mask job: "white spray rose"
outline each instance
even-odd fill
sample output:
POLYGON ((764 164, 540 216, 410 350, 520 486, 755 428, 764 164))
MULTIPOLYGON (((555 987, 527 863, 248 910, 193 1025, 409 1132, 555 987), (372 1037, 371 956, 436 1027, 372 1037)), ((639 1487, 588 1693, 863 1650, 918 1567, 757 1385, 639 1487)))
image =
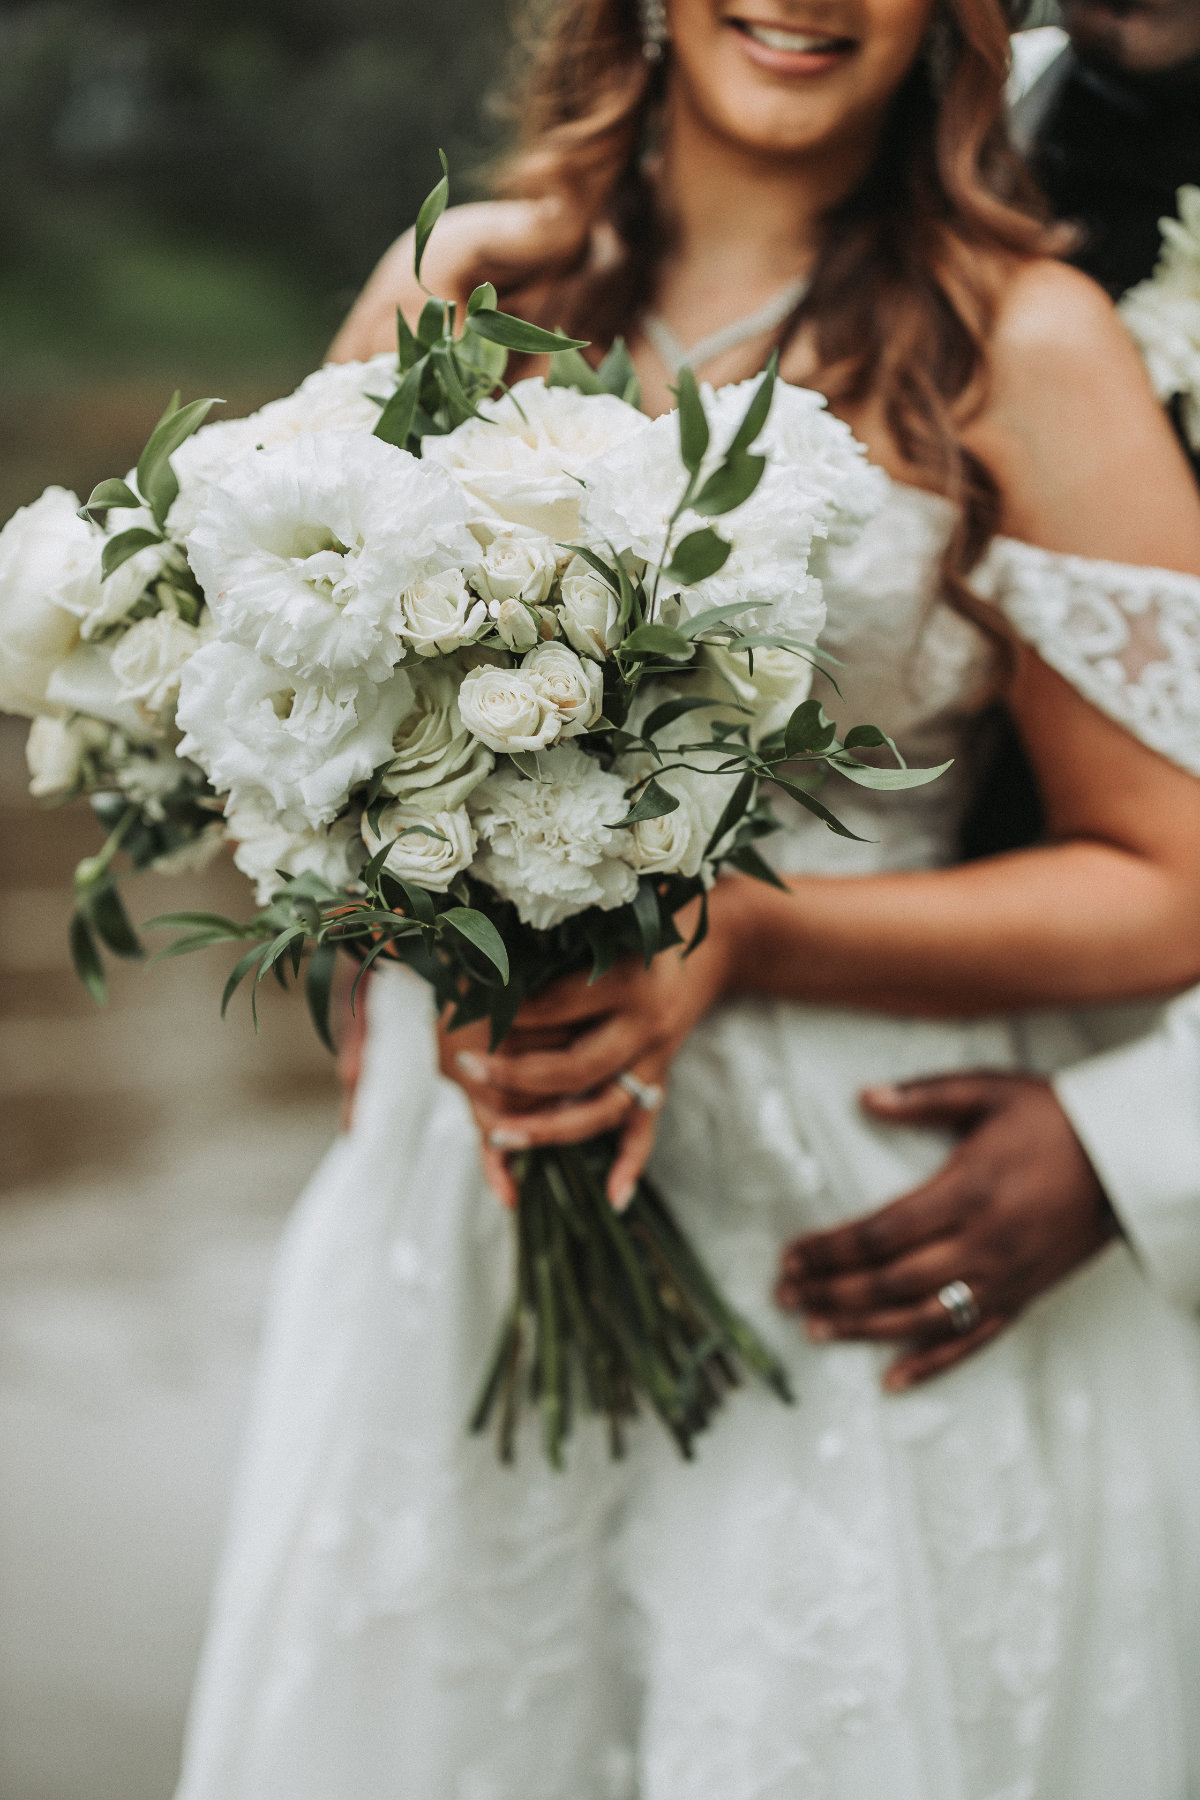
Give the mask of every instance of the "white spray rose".
POLYGON ((459 709, 464 724, 475 737, 493 751, 512 753, 542 750, 558 739, 561 723, 559 712, 544 699, 541 689, 524 669, 513 670, 483 665, 468 672, 459 691, 459 709))
POLYGON ((288 669, 301 680, 332 684, 358 674, 382 681, 405 653, 406 633, 412 628, 400 599, 426 579, 470 563, 477 553, 461 493, 441 470, 371 436, 326 432, 301 436, 281 448, 246 459, 212 489, 202 517, 187 541, 189 556, 223 636, 288 669))
POLYGON ((171 463, 181 488, 167 522, 173 535, 185 538, 198 522, 212 487, 228 475, 234 463, 258 450, 271 450, 313 432, 342 431, 370 435, 381 411, 372 396, 387 399, 397 383, 397 358, 393 352, 362 362, 330 364, 309 375, 292 395, 270 402, 258 412, 244 419, 218 420, 201 427, 172 455, 171 463))
POLYGON ((205 642, 204 634, 168 610, 137 622, 113 645, 111 664, 117 683, 119 700, 137 703, 152 715, 162 715, 172 709, 177 698, 183 665, 205 642))
POLYGON ((444 893, 456 876, 469 866, 476 850, 476 837, 470 816, 464 807, 430 813, 397 803, 385 808, 379 816, 379 832, 374 832, 364 816, 361 833, 368 852, 374 856, 389 840, 396 839, 384 865, 395 877, 444 893))
POLYGON ((468 421, 447 436, 425 439, 423 455, 449 470, 480 505, 481 511, 535 529, 556 542, 578 537, 580 488, 574 475, 591 456, 647 428, 646 418, 636 409, 611 396, 585 396, 572 389, 547 387, 541 377, 520 381, 502 399, 482 401, 479 420, 468 421))
POLYGON ((265 907, 283 884, 279 875, 316 874, 336 889, 350 887, 366 858, 354 820, 338 820, 323 829, 288 830, 265 795, 251 791, 234 795, 226 812, 226 836, 234 842, 234 863, 255 884, 257 904, 265 907))
POLYGON ((461 571, 455 568, 423 578, 407 589, 400 599, 398 636, 420 656, 433 657, 449 653, 478 637, 487 625, 487 606, 468 587, 461 571))
POLYGON ((333 687, 297 684, 286 671, 263 661, 240 645, 217 641, 200 649, 184 666, 176 721, 185 734, 178 751, 205 770, 217 792, 262 790, 289 831, 328 825, 345 804, 352 787, 366 780, 392 754, 392 739, 408 696, 394 684, 346 683, 333 687))
POLYGON ((489 602, 502 603, 509 600, 520 600, 532 605, 540 605, 548 600, 556 580, 558 555, 554 545, 547 537, 520 527, 494 528, 476 526, 475 535, 483 540, 483 555, 472 575, 476 588, 489 602))
POLYGON ((627 811, 622 778, 604 770, 574 744, 552 750, 542 760, 546 780, 528 780, 510 766, 502 767, 477 789, 469 805, 481 845, 473 872, 515 905, 522 919, 537 929, 549 929, 593 904, 608 910, 631 901, 637 890, 637 874, 625 859, 629 834, 610 825, 627 811))
POLYGON ((393 678, 407 697, 392 738, 393 765, 383 781, 383 791, 425 811, 453 810, 461 805, 494 765, 493 755, 465 728, 458 706, 459 675, 453 668, 437 662, 398 670, 393 678))
POLYGON ((659 783, 678 798, 679 806, 675 811, 654 819, 640 821, 629 830, 626 856, 633 867, 641 873, 677 873, 691 878, 699 873, 707 840, 703 818, 692 796, 670 775, 659 783))
POLYGON ((560 614, 563 632, 579 654, 601 661, 618 646, 621 640, 618 597, 601 577, 582 559, 576 558, 569 566, 562 579, 560 614))
POLYGON ((509 650, 519 653, 529 651, 542 637, 542 615, 519 600, 509 599, 497 604, 493 602, 494 622, 496 633, 509 650))
POLYGON ((35 502, 17 511, 0 532, 0 708, 32 717, 47 709, 46 689, 51 674, 79 641, 79 617, 99 601, 102 534, 77 517, 78 497, 64 489, 51 487, 35 502))
POLYGON ((702 676, 703 690, 693 685, 688 691, 702 691, 716 699, 727 698, 751 710, 751 717, 731 711, 730 716, 750 725, 751 742, 756 745, 767 735, 784 727, 793 710, 809 697, 813 676, 812 665, 801 656, 781 648, 771 647, 755 649, 751 674, 748 656, 706 645, 701 654, 703 663, 711 673, 702 676))
POLYGON ((603 710, 603 673, 595 662, 581 658, 563 643, 549 642, 540 645, 524 657, 521 667, 532 682, 548 708, 552 708, 561 722, 561 737, 578 736, 597 722, 603 710))
POLYGON ((26 757, 30 778, 30 792, 35 798, 48 799, 64 797, 75 790, 81 779, 88 756, 103 752, 108 746, 110 735, 108 728, 88 719, 63 719, 44 714, 33 720, 26 744, 26 757))

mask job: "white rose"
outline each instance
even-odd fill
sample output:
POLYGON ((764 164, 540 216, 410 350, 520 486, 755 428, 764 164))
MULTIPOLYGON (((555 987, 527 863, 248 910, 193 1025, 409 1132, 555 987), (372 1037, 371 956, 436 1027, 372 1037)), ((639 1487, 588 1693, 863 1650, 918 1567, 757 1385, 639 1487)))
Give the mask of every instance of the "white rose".
POLYGON ((573 744, 551 750, 542 760, 545 780, 528 780, 510 765, 500 767, 472 796, 470 808, 481 845, 472 873, 514 904, 522 920, 538 929, 549 929, 591 906, 609 909, 628 903, 637 891, 637 874, 625 859, 629 833, 611 827, 627 811, 622 778, 607 771, 573 744))
POLYGON ((508 649, 519 653, 531 649, 542 638, 542 616, 518 599, 509 599, 497 604, 493 602, 494 623, 496 632, 508 649))
POLYGON ((18 510, 0 532, 0 708, 32 717, 47 709, 46 687, 51 674, 79 641, 79 616, 99 601, 102 534, 77 517, 78 498, 64 489, 51 487, 33 504, 18 510))
POLYGON ((279 449, 248 457, 212 489, 201 519, 188 538, 188 553, 222 635, 291 671, 298 679, 333 685, 349 676, 383 680, 404 654, 411 623, 400 600, 426 579, 473 562, 478 548, 467 527, 464 497, 443 471, 375 438, 340 431, 301 435, 279 449))
POLYGON ((309 375, 292 395, 273 401, 248 418, 215 421, 199 428, 172 456, 171 463, 181 488, 167 522, 173 535, 184 538, 198 522, 212 487, 228 475, 233 465, 257 450, 271 450, 313 432, 344 431, 370 435, 381 411, 374 397, 385 399, 396 386, 397 358, 392 352, 361 362, 330 364, 309 375))
POLYGON ((562 597, 560 611, 563 630, 569 641, 580 654, 601 661, 616 648, 621 640, 618 597, 603 579, 581 559, 575 559, 564 574, 561 589, 562 597))
POLYGON ((164 611, 149 618, 136 622, 112 648, 111 666, 117 681, 119 699, 139 704, 152 714, 161 715, 172 709, 177 698, 183 665, 203 644, 204 637, 199 629, 187 624, 173 612, 164 611))
POLYGON ((603 673, 595 662, 583 659, 561 642, 548 642, 540 645, 524 657, 521 668, 533 683, 547 707, 553 708, 561 721, 561 737, 577 736, 595 724, 603 711, 603 673))
POLYGON ((265 795, 251 790, 233 795, 226 812, 226 836, 234 842, 234 863, 255 884, 257 904, 265 907, 282 885, 280 875, 316 874, 336 890, 349 887, 366 859, 354 820, 339 820, 324 829, 288 829, 265 795))
POLYGON ((572 389, 548 387, 540 377, 520 381, 502 399, 480 403, 481 419, 469 421, 447 436, 425 439, 422 456, 449 469, 486 513, 535 529, 556 542, 578 537, 580 488, 575 476, 580 466, 595 454, 645 429, 648 421, 638 410, 611 396, 585 396, 572 389))
POLYGON ((654 819, 640 821, 627 831, 630 840, 625 854, 631 865, 641 873, 677 873, 691 878, 699 873, 708 836, 698 808, 690 794, 682 789, 672 776, 663 779, 660 784, 678 798, 680 803, 675 811, 654 819))
POLYGON ((420 655, 430 657, 446 654, 478 637, 487 625, 487 606, 468 589, 462 571, 456 568, 422 578, 404 591, 400 601, 397 635, 420 655))
POLYGON ((88 719, 66 720, 46 715, 33 719, 26 745, 26 757, 30 778, 30 793, 40 799, 60 798, 73 793, 80 782, 88 755, 104 751, 108 744, 110 735, 108 729, 88 719))
POLYGON ((393 764, 383 781, 383 791, 423 810, 452 810, 460 805, 494 766, 493 756, 464 726, 458 706, 458 673, 443 663, 426 663, 398 670, 393 678, 408 697, 392 737, 393 764))
POLYGON ((559 736, 561 723, 559 712, 544 699, 542 692, 528 672, 483 665, 466 674, 459 692, 459 712, 468 730, 492 751, 511 753, 543 750, 559 736))
POLYGON ((379 832, 374 832, 364 816, 361 837, 372 856, 392 839, 396 840, 383 866, 398 878, 444 893, 457 875, 469 866, 476 850, 476 837, 470 816, 464 807, 430 813, 397 803, 385 808, 379 816, 379 832))
POLYGON ((183 671, 176 720, 185 734, 178 751, 201 766, 218 792, 262 790, 288 830, 317 829, 328 824, 345 805, 351 789, 391 757, 393 735, 410 696, 395 684, 343 683, 335 687, 297 684, 292 676, 236 644, 219 641, 206 645, 188 660, 183 671))
POLYGON ((482 557, 472 575, 479 592, 489 601, 501 603, 507 600, 520 600, 532 605, 542 604, 549 598, 557 576, 557 550, 549 539, 517 527, 496 529, 476 527, 476 535, 486 536, 482 557))
POLYGON ((751 674, 748 656, 707 645, 702 652, 702 661, 717 679, 703 678, 703 690, 715 699, 729 698, 750 710, 749 715, 730 714, 750 726, 751 741, 756 745, 767 735, 784 727, 793 710, 810 696, 813 676, 812 665, 801 656, 779 647, 755 649, 751 674))

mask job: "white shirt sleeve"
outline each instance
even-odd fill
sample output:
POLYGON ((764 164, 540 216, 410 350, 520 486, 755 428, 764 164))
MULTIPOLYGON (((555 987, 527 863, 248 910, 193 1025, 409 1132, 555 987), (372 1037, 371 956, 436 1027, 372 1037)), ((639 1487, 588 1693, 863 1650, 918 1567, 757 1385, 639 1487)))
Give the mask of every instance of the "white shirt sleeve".
POLYGON ((1130 1242, 1153 1281, 1177 1303, 1200 1309, 1200 988, 1173 1004, 1159 1029, 1138 1041, 1075 1065, 1054 1078, 1054 1088, 1103 1185, 1130 1242))

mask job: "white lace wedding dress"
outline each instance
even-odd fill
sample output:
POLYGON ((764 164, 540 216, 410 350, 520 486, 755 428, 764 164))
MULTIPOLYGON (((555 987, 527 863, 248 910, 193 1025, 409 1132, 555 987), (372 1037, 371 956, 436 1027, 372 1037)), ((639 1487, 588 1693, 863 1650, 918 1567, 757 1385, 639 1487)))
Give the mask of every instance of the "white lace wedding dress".
MULTIPOLYGON (((508 1224, 482 1183, 464 1099, 435 1075, 428 999, 415 979, 393 974, 377 980, 357 1116, 299 1205, 283 1253, 234 1521, 191 1724, 180 1800, 1185 1800, 1200 1793, 1200 1328, 1153 1293, 1124 1246, 1116 1246, 1036 1306, 1013 1331, 952 1375, 903 1397, 885 1397, 873 1347, 813 1347, 769 1299, 779 1248, 792 1235, 873 1209, 934 1169, 946 1142, 867 1123, 855 1102, 863 1084, 967 1066, 1060 1066, 1132 1023, 1113 1014, 938 1023, 755 1000, 728 1004, 706 1022, 677 1062, 655 1163, 658 1179, 725 1287, 789 1363, 800 1404, 791 1411, 760 1390, 737 1395, 687 1467, 653 1421, 638 1427, 627 1463, 610 1465, 597 1427, 580 1426, 565 1475, 549 1473, 531 1433, 514 1472, 463 1428, 509 1280, 508 1224)), ((938 498, 896 486, 882 515, 832 569, 828 647, 844 661, 848 716, 878 720, 920 764, 959 757, 949 777, 907 795, 838 794, 841 813, 873 842, 852 846, 797 814, 779 848, 787 869, 842 872, 931 866, 949 859, 970 781, 964 751, 992 669, 985 637, 931 597, 951 513, 938 498)), ((1163 753, 1200 772, 1200 581, 1001 544, 990 552, 980 584, 1068 681, 1163 753)))

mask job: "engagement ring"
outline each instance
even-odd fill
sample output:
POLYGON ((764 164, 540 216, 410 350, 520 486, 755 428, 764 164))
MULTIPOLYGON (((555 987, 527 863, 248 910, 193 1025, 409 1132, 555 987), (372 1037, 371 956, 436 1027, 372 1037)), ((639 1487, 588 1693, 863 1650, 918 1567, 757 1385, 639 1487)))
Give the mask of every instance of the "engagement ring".
POLYGON ((964 1280, 955 1280, 941 1288, 937 1295, 937 1300, 948 1314, 955 1332, 964 1335, 977 1326, 982 1316, 980 1305, 971 1287, 964 1280))
POLYGON ((616 1084, 630 1096, 637 1106, 649 1113, 656 1113, 662 1110, 664 1102, 664 1092, 661 1086, 644 1082, 628 1070, 616 1075, 616 1084))

